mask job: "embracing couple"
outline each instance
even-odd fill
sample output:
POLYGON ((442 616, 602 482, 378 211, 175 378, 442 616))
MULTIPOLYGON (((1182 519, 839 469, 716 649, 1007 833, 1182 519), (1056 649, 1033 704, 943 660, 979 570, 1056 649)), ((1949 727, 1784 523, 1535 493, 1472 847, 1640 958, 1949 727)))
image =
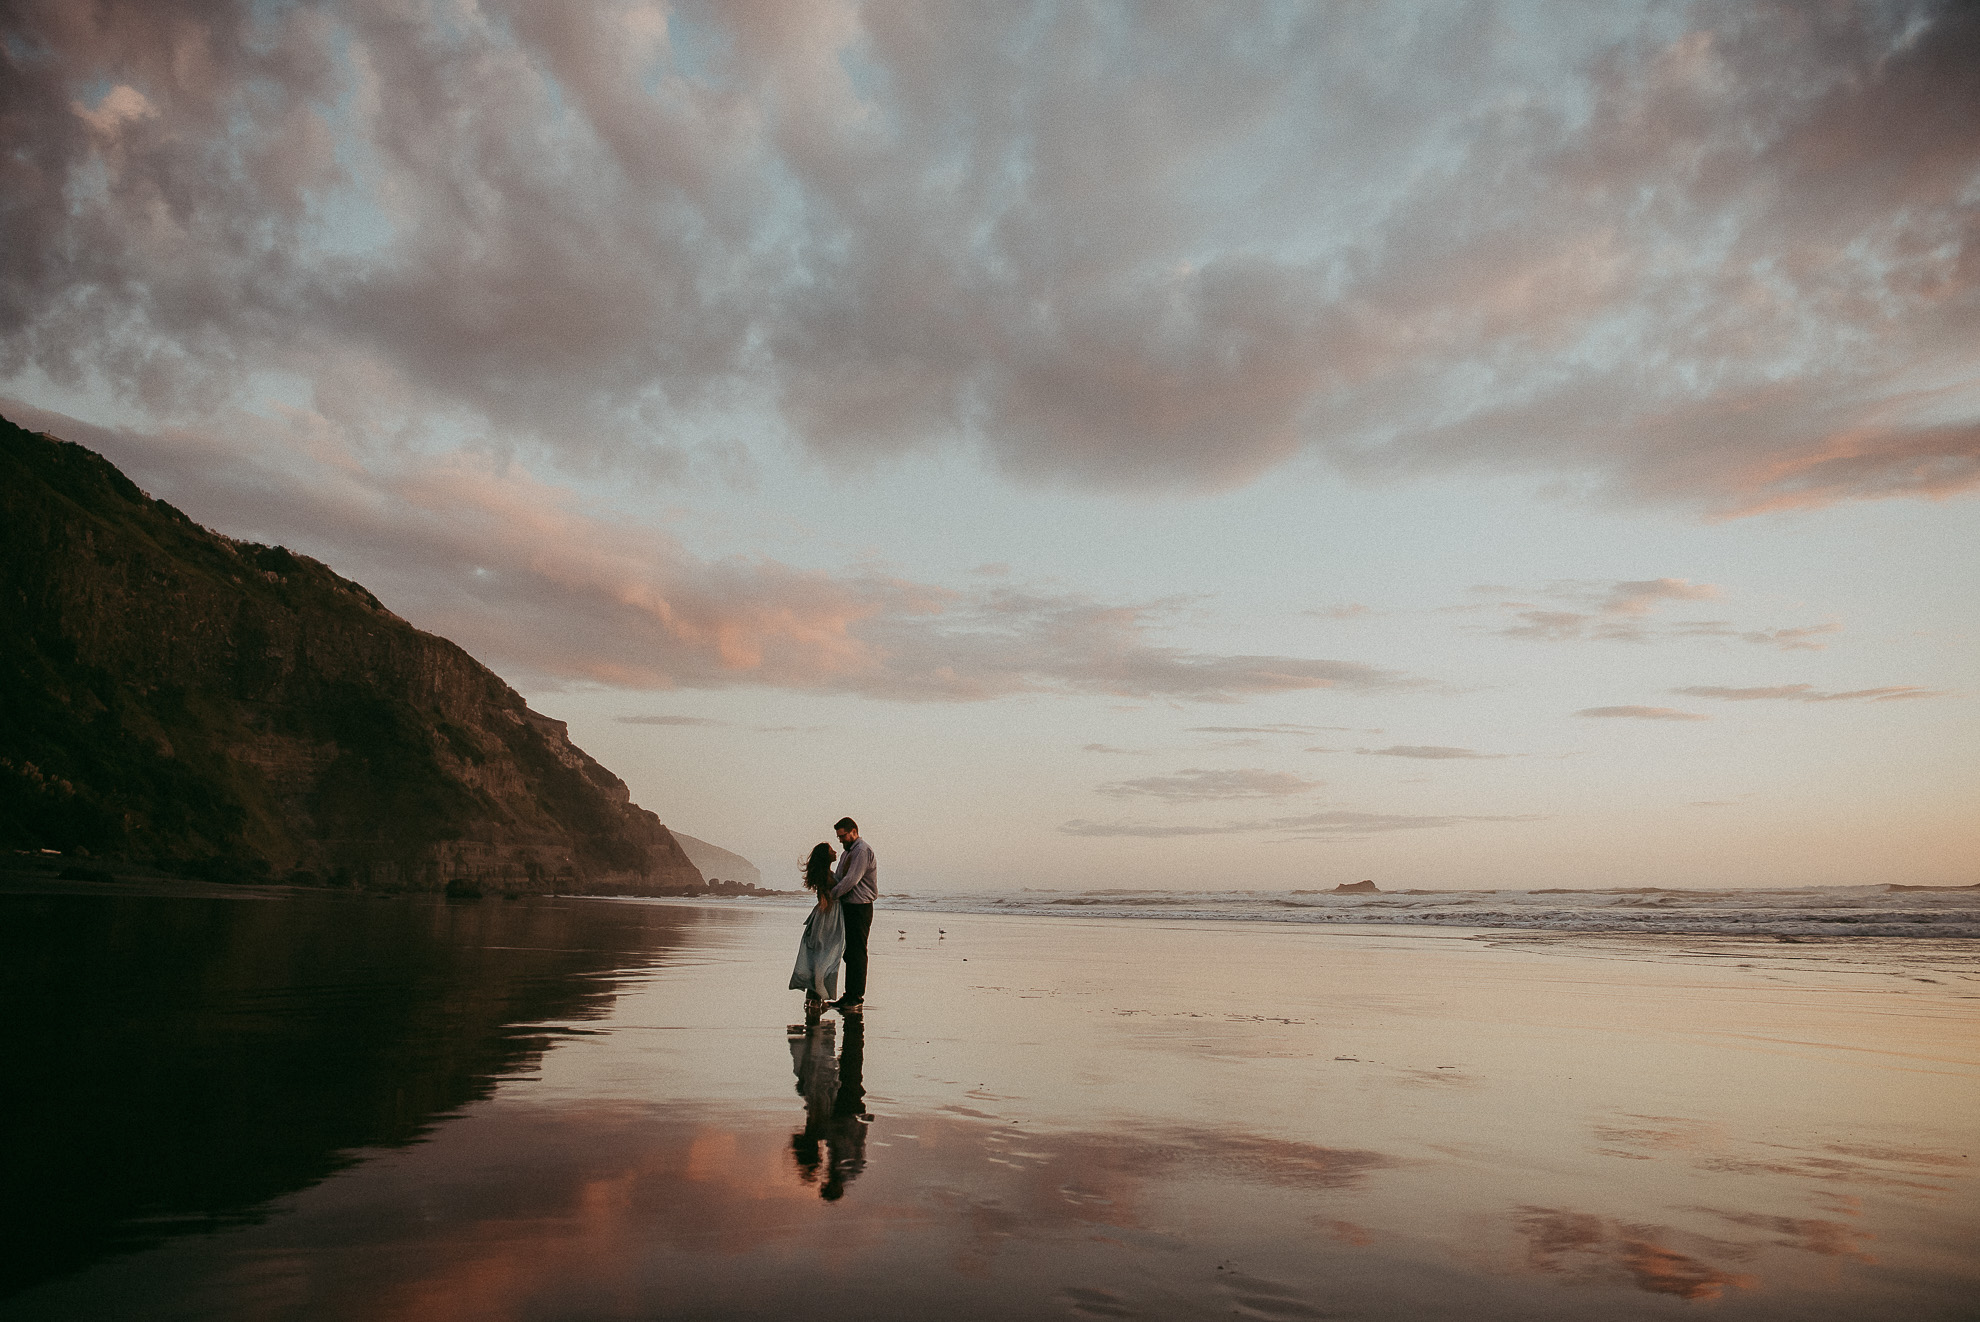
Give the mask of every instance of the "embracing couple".
POLYGON ((850 817, 839 819, 834 828, 843 852, 837 855, 829 844, 816 844, 804 866, 804 885, 818 897, 807 919, 789 987, 806 992, 806 1014, 815 1015, 829 1005, 843 1013, 858 1013, 863 1007, 873 906, 877 896, 877 867, 872 847, 860 838, 858 825, 850 817), (841 958, 847 967, 845 996, 835 998, 841 958))

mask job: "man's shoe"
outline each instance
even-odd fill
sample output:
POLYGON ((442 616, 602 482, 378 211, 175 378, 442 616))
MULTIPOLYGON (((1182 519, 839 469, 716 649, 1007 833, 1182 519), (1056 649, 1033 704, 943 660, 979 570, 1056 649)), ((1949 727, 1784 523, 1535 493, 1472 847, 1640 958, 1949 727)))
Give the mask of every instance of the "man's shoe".
POLYGON ((857 1013, 863 1011, 863 1000, 850 1000, 842 998, 839 1000, 832 1002, 832 1006, 843 1014, 850 1013, 857 1013))

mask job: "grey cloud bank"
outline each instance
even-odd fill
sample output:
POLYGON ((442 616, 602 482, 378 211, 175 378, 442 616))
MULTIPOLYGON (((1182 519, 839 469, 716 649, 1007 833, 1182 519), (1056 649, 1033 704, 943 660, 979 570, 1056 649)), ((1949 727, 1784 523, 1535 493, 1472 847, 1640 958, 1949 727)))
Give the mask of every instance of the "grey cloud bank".
POLYGON ((694 437, 689 419, 770 415, 819 457, 855 460, 962 441, 1029 483, 1192 491, 1247 481, 1305 451, 1364 476, 1469 470, 1530 472, 1721 515, 1896 495, 1941 496, 1980 484, 1980 78, 1980 11, 1968 5, 1543 7, 1518 11, 1342 5, 1275 10, 1096 6, 355 4, 333 7, 32 1, 6 9, 0 195, 0 375, 105 389, 159 423, 212 425, 230 404, 260 406, 266 377, 304 378, 309 412, 376 445, 441 413, 581 472, 616 467, 670 477, 708 466, 746 476, 745 457, 694 437))

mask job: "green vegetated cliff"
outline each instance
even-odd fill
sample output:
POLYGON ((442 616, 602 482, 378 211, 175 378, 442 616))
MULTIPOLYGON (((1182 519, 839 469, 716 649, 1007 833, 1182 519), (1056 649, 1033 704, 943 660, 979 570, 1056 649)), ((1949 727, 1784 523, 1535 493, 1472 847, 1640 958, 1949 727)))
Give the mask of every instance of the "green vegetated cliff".
POLYGON ((648 894, 699 892, 703 878, 658 817, 632 803, 624 783, 570 742, 564 725, 530 710, 519 695, 455 644, 411 627, 363 588, 304 555, 221 537, 144 493, 97 453, 0 421, 0 823, 0 848, 88 854, 216 880, 268 880, 426 890, 648 894))

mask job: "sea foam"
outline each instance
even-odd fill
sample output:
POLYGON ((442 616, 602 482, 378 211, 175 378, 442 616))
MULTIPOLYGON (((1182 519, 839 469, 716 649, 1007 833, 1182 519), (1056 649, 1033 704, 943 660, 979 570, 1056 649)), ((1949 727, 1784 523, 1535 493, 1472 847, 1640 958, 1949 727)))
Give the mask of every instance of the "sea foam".
POLYGON ((910 911, 1332 924, 1470 927, 1563 931, 1811 937, 1846 935, 1885 937, 1980 938, 1980 889, 1935 890, 1865 885, 1752 889, 1611 888, 1518 890, 1416 890, 1345 894, 1322 891, 1096 889, 888 895, 886 907, 910 911))

